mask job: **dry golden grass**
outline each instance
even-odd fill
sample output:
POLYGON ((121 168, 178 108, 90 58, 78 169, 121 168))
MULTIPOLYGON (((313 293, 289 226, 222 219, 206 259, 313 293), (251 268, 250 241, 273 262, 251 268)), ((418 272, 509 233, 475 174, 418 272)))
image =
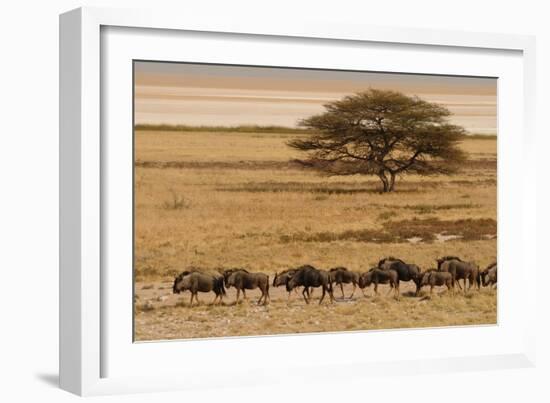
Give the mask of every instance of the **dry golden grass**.
MULTIPOLYGON (((397 191, 392 194, 378 194, 378 180, 368 177, 324 177, 288 164, 288 160, 300 156, 284 143, 298 134, 258 133, 155 132, 136 131, 135 206, 135 263, 137 307, 148 305, 146 309, 136 309, 136 339, 141 340, 217 336, 435 326, 482 323, 494 323, 496 319, 496 293, 487 290, 468 298, 443 296, 424 301, 405 296, 399 303, 390 298, 359 299, 350 303, 339 302, 330 307, 306 306, 296 297, 290 308, 286 303, 286 292, 273 292, 272 302, 266 309, 247 302, 238 306, 200 307, 175 306, 175 300, 187 300, 189 296, 169 296, 170 284, 164 284, 162 289, 142 289, 143 285, 170 282, 175 274, 191 264, 207 268, 236 266, 269 273, 307 263, 325 269, 339 264, 354 270, 366 270, 384 256, 393 255, 426 268, 435 266, 435 258, 444 255, 457 255, 485 266, 496 259, 496 140, 467 140, 462 145, 473 160, 458 176, 406 177, 397 183, 397 191), (447 229, 446 235, 463 235, 463 239, 440 242, 438 236, 447 229), (166 301, 155 300, 165 294, 166 301), (389 233, 386 238, 375 235, 389 233), (200 318, 199 323, 188 318, 200 318)), ((200 295, 202 300, 209 301, 211 296, 200 295)))

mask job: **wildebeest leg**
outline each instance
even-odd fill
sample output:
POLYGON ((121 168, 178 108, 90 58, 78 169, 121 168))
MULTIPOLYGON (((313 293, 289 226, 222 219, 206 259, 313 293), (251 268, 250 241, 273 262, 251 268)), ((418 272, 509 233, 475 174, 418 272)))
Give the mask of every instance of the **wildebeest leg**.
POLYGON ((306 294, 310 294, 308 292, 308 288, 306 287, 304 287, 304 289, 302 293, 305 301, 308 305, 309 304, 309 300, 310 299, 306 298, 306 294))
POLYGON ((322 289, 322 295, 319 302, 319 306, 321 304, 325 296, 326 290, 326 288, 323 284, 322 289))
POLYGON ((246 300, 247 299, 244 287, 242 291, 243 293, 243 298, 246 300))
POLYGON ((235 303, 238 303, 240 294, 240 290, 241 289, 237 288, 237 291, 235 303))
POLYGON ((430 286, 430 297, 433 293, 433 290, 434 286, 432 283, 430 286))
POLYGON ((456 275, 454 275, 451 272, 452 276, 452 280, 454 285, 456 283, 457 287, 458 285, 459 290, 462 290, 462 288, 460 284, 459 279, 456 278, 456 275))
MULTIPOLYGON (((342 282, 339 283, 341 290, 343 300, 345 297, 344 293, 343 284, 342 282)), ((324 291, 324 286, 323 288, 323 293, 324 291)))
POLYGON ((378 282, 375 282, 374 289, 376 295, 378 296, 378 282))
POLYGON ((262 287, 261 289, 262 295, 260 297, 257 303, 259 305, 261 302, 263 298, 264 300, 264 305, 265 303, 265 291, 262 287))
POLYGON ((192 306, 193 301, 194 297, 194 293, 192 292, 191 291, 190 306, 192 306))
POLYGON ((195 295, 195 300, 197 303, 197 305, 200 305, 200 302, 198 298, 198 291, 195 295))
POLYGON ((353 296, 357 286, 355 285, 357 284, 353 283, 353 289, 351 294, 349 298, 351 299, 353 296))

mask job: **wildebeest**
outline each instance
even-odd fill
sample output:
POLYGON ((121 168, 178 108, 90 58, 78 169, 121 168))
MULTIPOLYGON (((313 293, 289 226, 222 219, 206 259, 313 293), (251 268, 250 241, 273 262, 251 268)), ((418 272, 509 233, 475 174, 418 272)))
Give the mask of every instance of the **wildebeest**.
POLYGON ((399 277, 397 271, 393 270, 382 270, 376 267, 373 267, 368 272, 360 274, 358 281, 358 285, 362 290, 367 287, 374 283, 374 291, 378 296, 378 284, 390 284, 390 289, 387 294, 393 289, 396 294, 396 297, 399 297, 399 277))
POLYGON ((189 290, 191 293, 190 305, 192 305, 194 298, 199 304, 198 296, 198 292, 208 292, 213 291, 216 295, 213 301, 214 304, 219 299, 218 303, 222 303, 222 297, 226 294, 224 286, 224 279, 222 275, 220 275, 198 271, 195 269, 187 270, 175 277, 173 287, 173 293, 178 294, 184 291, 189 290))
POLYGON ((412 281, 417 283, 417 278, 419 275, 420 269, 417 265, 405 263, 403 260, 396 258, 390 256, 379 261, 378 268, 382 270, 393 270, 397 272, 400 281, 412 281))
POLYGON ((497 282, 497 263, 495 262, 491 264, 486 268, 479 273, 480 276, 482 281, 482 285, 485 287, 486 286, 496 286, 497 282))
POLYGON ((328 272, 323 270, 319 270, 309 265, 305 265, 298 268, 286 283, 286 288, 288 292, 299 286, 303 286, 304 288, 302 292, 305 302, 309 304, 310 296, 309 287, 322 287, 322 295, 319 302, 321 304, 327 291, 329 294, 331 304, 334 300, 332 286, 330 280, 330 276, 328 272))
POLYGON ((353 290, 349 298, 352 298, 356 289, 358 280, 360 274, 356 272, 351 271, 344 267, 336 267, 329 270, 331 285, 334 283, 338 286, 339 284, 342 294, 342 298, 345 298, 343 284, 353 284, 353 290))
POLYGON ((241 290, 244 293, 247 288, 249 290, 259 288, 262 293, 258 301, 259 305, 263 300, 264 306, 269 298, 269 276, 263 273, 251 273, 244 269, 231 269, 224 272, 225 285, 227 288, 234 287, 237 289, 236 302, 238 302, 241 290))
POLYGON ((419 276, 421 278, 419 288, 429 285, 430 287, 430 296, 433 292, 433 288, 436 286, 446 286, 449 291, 454 291, 454 285, 452 273, 443 271, 438 271, 434 269, 430 269, 419 276))
POLYGON ((459 281, 460 279, 464 279, 464 293, 476 283, 479 290, 480 286, 479 269, 475 263, 471 262, 466 262, 457 257, 449 256, 437 260, 438 266, 438 271, 447 272, 451 273, 453 279, 453 283, 456 283, 461 289, 459 281), (466 286, 467 279, 469 283, 468 289, 466 286))
MULTIPOLYGON (((224 278, 224 283, 226 288, 228 287, 227 282, 228 279, 231 274, 238 271, 243 271, 248 272, 246 269, 242 268, 233 268, 229 269, 219 269, 219 270, 222 274, 224 278)), ((244 299, 247 299, 245 290, 243 289, 242 291, 244 299)))

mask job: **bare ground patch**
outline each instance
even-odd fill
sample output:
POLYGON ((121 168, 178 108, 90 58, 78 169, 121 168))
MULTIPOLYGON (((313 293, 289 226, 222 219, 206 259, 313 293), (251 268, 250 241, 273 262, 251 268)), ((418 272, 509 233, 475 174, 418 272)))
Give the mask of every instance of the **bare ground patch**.
POLYGON ((358 242, 391 243, 407 242, 411 239, 419 239, 423 242, 432 242, 441 238, 441 235, 451 235, 467 241, 487 239, 496 236, 497 222, 493 219, 441 220, 437 218, 429 218, 425 219, 415 219, 386 222, 380 230, 372 229, 351 230, 340 232, 327 231, 310 234, 302 232, 291 235, 284 235, 279 238, 282 243, 299 242, 330 242, 348 240, 358 242))

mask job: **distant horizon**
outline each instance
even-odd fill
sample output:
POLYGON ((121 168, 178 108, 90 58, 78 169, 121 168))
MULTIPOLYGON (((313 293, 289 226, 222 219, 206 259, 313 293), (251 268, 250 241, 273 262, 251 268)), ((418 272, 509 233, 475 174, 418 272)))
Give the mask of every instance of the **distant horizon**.
POLYGON ((462 126, 471 134, 497 135, 496 79, 488 78, 424 75, 288 68, 197 64, 162 62, 134 62, 135 81, 134 124, 205 126, 280 126, 296 129, 300 120, 324 111, 324 104, 340 99, 344 96, 371 88, 399 91, 411 96, 416 95, 423 99, 443 105, 451 111, 450 122, 462 126))
MULTIPOLYGON (((213 126, 209 125, 188 125, 182 124, 152 123, 135 123, 134 126, 135 130, 162 131, 180 131, 184 132, 201 131, 210 132, 214 131, 254 133, 257 132, 301 132, 306 133, 314 131, 308 128, 273 125, 217 125, 213 126)), ((497 137, 497 133, 482 133, 466 132, 465 135, 470 136, 497 137)))

